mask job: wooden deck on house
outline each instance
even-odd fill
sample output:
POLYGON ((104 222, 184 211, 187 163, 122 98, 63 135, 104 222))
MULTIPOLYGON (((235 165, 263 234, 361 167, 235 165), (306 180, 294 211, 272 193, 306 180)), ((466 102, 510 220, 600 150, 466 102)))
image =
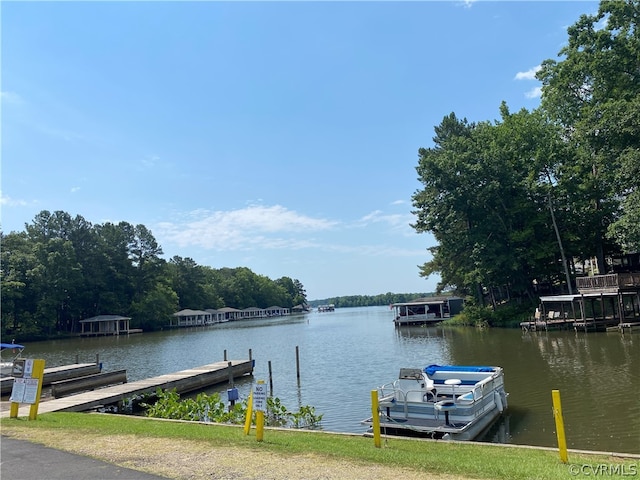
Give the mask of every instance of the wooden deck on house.
MULTIPOLYGON (((70 396, 46 401, 39 404, 38 410, 39 414, 58 411, 75 412, 89 411, 102 406, 117 404, 126 398, 142 394, 155 392, 158 387, 167 390, 175 389, 179 393, 185 393, 203 389, 213 385, 228 382, 234 378, 252 374, 254 366, 254 360, 231 360, 219 362, 156 377, 98 389, 70 396)), ((29 416, 30 404, 21 404, 18 416, 29 416)), ((0 416, 9 417, 9 411, 2 411, 0 416)))

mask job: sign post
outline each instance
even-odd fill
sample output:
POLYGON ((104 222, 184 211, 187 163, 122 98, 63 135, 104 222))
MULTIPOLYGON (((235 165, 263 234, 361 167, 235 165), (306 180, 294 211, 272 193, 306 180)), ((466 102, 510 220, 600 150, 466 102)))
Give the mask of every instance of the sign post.
POLYGON ((10 418, 17 418, 20 403, 26 403, 31 405, 29 416, 29 420, 36 420, 41 394, 44 372, 45 361, 41 359, 19 359, 20 365, 14 365, 14 374, 22 373, 22 375, 15 378, 10 399, 11 403, 10 410, 10 418))
POLYGON ((263 441, 264 429, 264 412, 266 411, 267 397, 267 391, 265 383, 263 380, 259 380, 254 387, 252 398, 253 408, 256 412, 256 438, 259 442, 263 441))

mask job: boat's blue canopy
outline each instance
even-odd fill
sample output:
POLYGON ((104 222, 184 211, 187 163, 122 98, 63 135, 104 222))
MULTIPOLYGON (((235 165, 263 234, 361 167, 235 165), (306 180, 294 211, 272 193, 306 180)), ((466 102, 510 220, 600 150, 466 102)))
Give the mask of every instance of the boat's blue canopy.
POLYGON ((13 343, 0 343, 0 350, 7 349, 17 348, 18 349, 22 349, 26 348, 22 345, 13 343))
POLYGON ((488 366, 468 366, 448 365, 442 366, 433 364, 425 367, 424 371, 428 376, 433 375, 437 371, 444 371, 459 372, 463 371, 470 372, 492 372, 495 370, 494 367, 488 366))

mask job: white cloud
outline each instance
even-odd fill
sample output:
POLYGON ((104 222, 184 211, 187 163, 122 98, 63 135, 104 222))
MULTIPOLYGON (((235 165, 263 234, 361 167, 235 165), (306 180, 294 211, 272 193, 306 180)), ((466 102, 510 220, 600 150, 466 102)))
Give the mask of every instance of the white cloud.
POLYGON ((360 226, 365 226, 370 224, 381 223, 385 223, 393 227, 402 226, 402 227, 407 226, 410 222, 410 216, 406 214, 383 214, 383 212, 379 210, 376 210, 362 217, 357 223, 360 226))
POLYGON ((151 168, 155 166, 160 161, 160 157, 157 155, 149 155, 143 159, 142 158, 141 163, 144 168, 151 168))
POLYGON ((11 197, 3 195, 0 195, 0 204, 4 206, 8 206, 12 207, 19 206, 25 206, 29 204, 26 201, 22 200, 12 199, 11 197))
POLYGON ((540 98, 542 93, 542 88, 540 87, 536 87, 525 93, 525 97, 531 99, 536 98, 540 98))
POLYGON ((242 209, 229 211, 211 211, 200 209, 189 214, 190 220, 183 222, 162 222, 156 229, 158 233, 179 246, 197 246, 210 249, 223 250, 238 250, 255 247, 284 248, 307 248, 315 242, 297 238, 279 238, 278 234, 289 234, 299 232, 313 232, 329 230, 338 224, 334 221, 306 216, 278 205, 268 207, 257 205, 253 205, 242 209))
POLYGON ((6 102, 10 104, 19 104, 23 103, 23 101, 22 97, 18 94, 14 92, 7 91, 3 91, 1 92, 0 93, 0 97, 3 102, 6 102))
POLYGON ((515 78, 515 80, 536 80, 535 74, 541 69, 541 65, 536 65, 538 66, 533 67, 527 71, 521 72, 516 73, 515 78))
POLYGON ((40 124, 35 126, 40 132, 50 137, 58 140, 62 140, 67 142, 71 142, 81 140, 85 140, 85 137, 81 134, 72 130, 63 129, 40 124))
POLYGON ((263 257, 266 251, 287 250, 291 252, 302 250, 313 251, 339 255, 377 257, 420 257, 425 255, 425 249, 398 247, 390 245, 361 243, 355 239, 374 238, 365 231, 365 237, 352 234, 345 235, 344 228, 381 228, 392 236, 403 235, 416 235, 409 225, 412 218, 409 214, 388 215, 379 210, 373 211, 349 225, 343 222, 304 215, 279 205, 267 206, 253 204, 241 209, 226 211, 195 210, 182 215, 182 220, 159 223, 152 228, 160 243, 166 246, 172 244, 182 251, 205 250, 247 255, 257 252, 263 257))
POLYGON ((80 187, 72 187, 70 191, 71 193, 75 193, 79 191, 82 188, 80 187))

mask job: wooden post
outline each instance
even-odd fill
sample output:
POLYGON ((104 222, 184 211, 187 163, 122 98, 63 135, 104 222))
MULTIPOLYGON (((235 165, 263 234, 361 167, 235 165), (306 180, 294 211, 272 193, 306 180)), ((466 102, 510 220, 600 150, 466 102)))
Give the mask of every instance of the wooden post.
POLYGON ((233 373, 232 362, 228 362, 228 367, 229 383, 232 387, 234 384, 234 377, 233 373))
POLYGON ((224 356, 223 360, 226 361, 227 361, 227 351, 225 348, 224 352, 224 356))
POLYGON ((296 364, 297 376, 298 386, 300 383, 300 369, 299 352, 299 348, 300 347, 296 346, 296 364))
POLYGON ((561 403, 559 390, 552 390, 553 412, 555 420, 557 435, 560 458, 563 463, 568 463, 568 458, 566 440, 563 420, 561 403))
POLYGON ((269 380, 270 392, 270 396, 273 396, 273 384, 272 369, 272 365, 270 360, 269 359, 268 364, 269 380))

